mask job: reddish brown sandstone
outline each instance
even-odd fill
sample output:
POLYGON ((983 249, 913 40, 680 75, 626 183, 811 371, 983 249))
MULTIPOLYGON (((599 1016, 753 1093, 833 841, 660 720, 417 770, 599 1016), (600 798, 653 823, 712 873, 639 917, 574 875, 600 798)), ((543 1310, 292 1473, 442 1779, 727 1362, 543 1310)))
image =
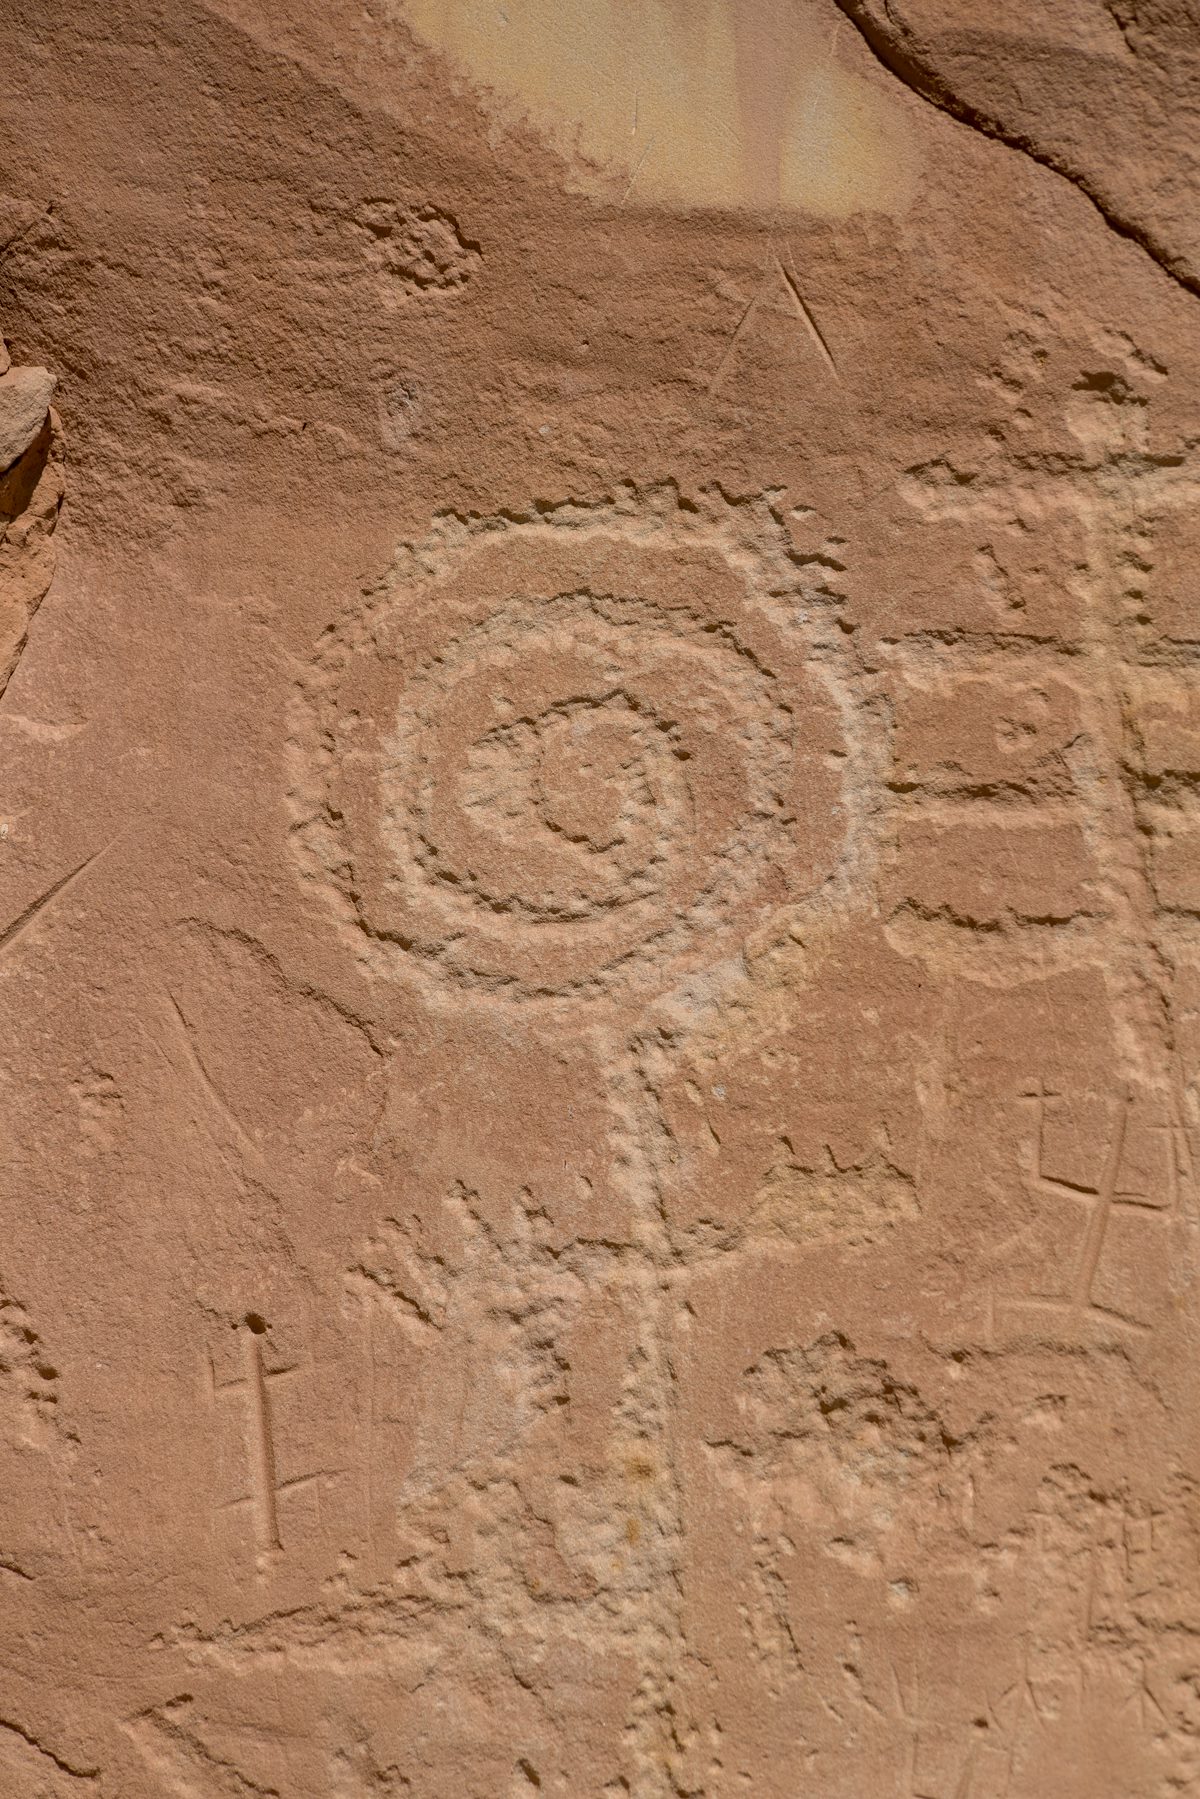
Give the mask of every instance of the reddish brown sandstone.
POLYGON ((1196 237, 1200 19, 1191 0, 366 0, 11 1, 0 73, 0 1140, 0 1799, 733 1799, 1171 1799, 1200 1790, 1200 1469, 1196 1369, 1200 1124, 1200 275, 1196 237))

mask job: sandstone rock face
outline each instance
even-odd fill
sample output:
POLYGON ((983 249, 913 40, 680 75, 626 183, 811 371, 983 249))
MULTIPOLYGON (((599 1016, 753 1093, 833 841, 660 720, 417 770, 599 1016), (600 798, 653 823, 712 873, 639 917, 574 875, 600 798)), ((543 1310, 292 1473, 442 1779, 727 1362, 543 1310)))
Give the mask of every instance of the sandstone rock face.
POLYGON ((2 1799, 615 1799, 1163 1799, 1200 1790, 1200 1190, 1200 277, 1195 244, 1200 23, 1188 0, 951 5, 948 0, 330 0, 12 3, 0 63, 0 411, 0 1584, 6 1629, 0 1724, 2 1799))
POLYGON ((56 379, 44 368, 11 366, 7 349, 0 338, 0 699, 24 648, 30 620, 49 587, 56 566, 52 541, 63 496, 63 447, 61 426, 49 406, 56 379))
POLYGON ((47 415, 55 384, 55 378, 44 368, 9 368, 0 377, 0 469, 7 470, 26 452, 36 437, 47 415))

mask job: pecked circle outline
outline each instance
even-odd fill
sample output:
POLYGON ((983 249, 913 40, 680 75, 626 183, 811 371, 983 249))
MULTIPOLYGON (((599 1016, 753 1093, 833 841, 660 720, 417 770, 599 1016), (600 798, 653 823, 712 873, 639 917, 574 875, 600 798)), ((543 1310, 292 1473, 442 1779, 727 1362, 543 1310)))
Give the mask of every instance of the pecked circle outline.
MULTIPOLYGON (((669 618, 677 629, 667 629, 661 608, 643 598, 612 595, 557 594, 545 596, 533 603, 548 612, 561 601, 572 603, 584 597, 611 610, 600 615, 606 625, 617 634, 631 631, 631 623, 618 617, 625 608, 637 608, 643 616, 634 619, 632 628, 640 635, 652 635, 673 650, 678 642, 678 622, 686 613, 683 607, 675 608, 669 618)), ((694 610, 686 614, 688 624, 695 630, 695 647, 707 655, 732 649, 736 655, 748 654, 729 628, 706 643, 702 640, 710 635, 702 614, 694 610)), ((759 667, 751 657, 751 677, 763 690, 761 728, 774 729, 774 720, 785 711, 772 691, 778 685, 773 675, 759 667)), ((532 927, 540 923, 569 925, 575 922, 571 917, 557 917, 534 903, 515 901, 505 908, 524 915, 532 927)), ((405 696, 426 683, 431 672, 445 667, 448 659, 440 652, 406 682, 397 696, 397 711, 402 713, 405 696)), ((511 599, 502 603, 474 628, 491 632, 507 614, 530 605, 529 600, 511 599)), ((465 881, 456 885, 456 892, 475 897, 487 905, 490 897, 465 881)), ((776 752, 782 766, 790 748, 776 728, 776 752)), ((620 682, 636 688, 638 676, 627 667, 620 671, 620 682)), ((389 754, 405 731, 402 724, 388 739, 389 754)), ((428 722, 413 705, 408 715, 428 729, 428 722)), ((687 729, 686 722, 671 720, 667 728, 682 733, 687 729)), ((470 637, 450 646, 456 660, 470 637)), ((751 828, 746 821, 734 835, 739 837, 751 828)), ((689 799, 694 811, 696 802, 689 785, 689 799)), ((558 628, 558 618, 551 620, 551 628, 558 628)), ((768 820, 760 820, 760 828, 766 829, 768 820)), ((415 856, 410 858, 421 867, 421 859, 415 856)), ((630 944, 630 953, 636 953, 636 944, 630 944)), ((720 685, 709 677, 711 687, 720 685)))
MULTIPOLYGON (((846 888, 847 872, 867 848, 858 782, 846 777, 860 757, 844 651, 811 606, 799 556, 790 555, 774 493, 732 502, 717 489, 701 490, 698 503, 683 500, 671 483, 640 490, 627 482, 612 499, 541 504, 530 513, 491 516, 440 514, 427 539, 401 544, 389 576, 370 585, 323 635, 309 671, 297 681, 289 736, 291 836, 305 878, 324 888, 365 967, 377 975, 433 981, 432 989, 518 1002, 598 1000, 636 1004, 728 954, 772 919, 810 909, 832 879, 831 893, 846 888), (492 554, 507 541, 523 559, 529 538, 625 552, 695 550, 718 560, 745 602, 719 625, 754 651, 764 634, 780 651, 763 665, 785 696, 784 711, 796 718, 811 709, 818 721, 810 764, 818 772, 818 797, 795 809, 806 817, 802 842, 770 860, 783 881, 783 863, 791 865, 782 891, 757 891, 754 874, 728 898, 719 917, 699 918, 692 906, 681 938, 678 917, 622 949, 610 950, 589 969, 548 981, 491 967, 472 967, 460 957, 461 940, 440 941, 417 921, 373 918, 358 886, 340 808, 331 792, 339 760, 338 689, 357 659, 369 655, 387 631, 389 616, 404 613, 441 622, 440 595, 482 551, 492 554)), ((799 729, 790 746, 797 762, 805 746, 799 729)), ((481 609, 485 619, 506 602, 499 598, 481 609)))

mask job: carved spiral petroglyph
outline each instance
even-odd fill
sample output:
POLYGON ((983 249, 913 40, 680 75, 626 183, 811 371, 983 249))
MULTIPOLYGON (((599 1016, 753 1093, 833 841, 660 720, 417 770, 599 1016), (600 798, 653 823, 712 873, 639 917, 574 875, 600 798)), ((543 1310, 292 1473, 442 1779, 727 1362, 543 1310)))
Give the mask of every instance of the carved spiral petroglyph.
POLYGON ((401 961, 454 982, 513 999, 595 996, 661 988, 728 953, 759 923, 814 891, 828 875, 841 843, 839 710, 802 625, 799 590, 781 549, 778 569, 742 546, 751 526, 721 501, 693 515, 669 495, 629 496, 608 506, 558 508, 527 520, 443 524, 425 545, 402 552, 392 576, 328 636, 301 693, 293 737, 295 838, 305 873, 328 888, 371 964, 383 971, 401 961))

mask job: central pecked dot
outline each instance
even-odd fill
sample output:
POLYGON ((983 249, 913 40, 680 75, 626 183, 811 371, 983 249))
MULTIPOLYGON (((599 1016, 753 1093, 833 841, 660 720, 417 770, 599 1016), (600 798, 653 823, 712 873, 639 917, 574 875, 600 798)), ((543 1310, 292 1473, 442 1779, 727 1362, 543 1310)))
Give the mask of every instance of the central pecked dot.
POLYGON ((655 807, 655 786, 651 765, 654 730, 623 695, 604 699, 573 701, 548 715, 539 733, 535 801, 540 820, 549 831, 598 855, 616 850, 655 807))

